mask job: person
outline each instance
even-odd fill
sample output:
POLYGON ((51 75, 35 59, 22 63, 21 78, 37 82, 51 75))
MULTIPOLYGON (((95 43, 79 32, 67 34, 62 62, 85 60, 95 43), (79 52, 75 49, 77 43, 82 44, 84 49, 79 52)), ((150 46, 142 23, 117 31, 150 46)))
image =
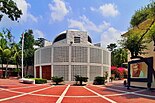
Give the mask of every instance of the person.
POLYGON ((143 77, 144 73, 142 71, 141 64, 137 63, 133 63, 135 64, 132 64, 132 77, 143 77))

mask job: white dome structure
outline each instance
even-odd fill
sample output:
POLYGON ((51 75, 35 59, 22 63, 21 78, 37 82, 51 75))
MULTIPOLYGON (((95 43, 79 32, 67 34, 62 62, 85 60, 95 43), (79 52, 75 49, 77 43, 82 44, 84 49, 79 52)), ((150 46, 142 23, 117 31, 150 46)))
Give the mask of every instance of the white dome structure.
POLYGON ((111 75, 111 70, 110 72, 111 62, 111 53, 105 49, 101 48, 103 47, 94 46, 90 37, 85 31, 70 30, 66 30, 58 35, 54 40, 52 44, 52 45, 45 47, 39 49, 35 51, 35 58, 34 72, 34 76, 38 78, 51 79, 51 77, 56 76, 65 78, 64 79, 64 81, 74 81, 74 76, 77 75, 84 76, 89 78, 88 81, 93 81, 95 76, 104 76, 107 71, 108 75, 108 79, 111 75))

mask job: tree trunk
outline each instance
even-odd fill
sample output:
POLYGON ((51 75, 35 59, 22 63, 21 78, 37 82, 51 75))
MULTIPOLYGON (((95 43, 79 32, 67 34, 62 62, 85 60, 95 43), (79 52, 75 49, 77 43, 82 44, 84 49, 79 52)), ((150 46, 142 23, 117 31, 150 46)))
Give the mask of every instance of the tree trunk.
POLYGON ((26 75, 25 73, 26 77, 28 73, 28 65, 26 65, 26 75))
POLYGON ((5 78, 9 77, 8 76, 8 63, 7 63, 5 71, 5 78))
POLYGON ((5 77, 3 64, 3 54, 1 59, 2 63, 2 77, 4 78, 5 77))
POLYGON ((17 72, 18 79, 20 77, 19 72, 18 63, 16 64, 17 68, 17 69, 18 74, 17 72))
POLYGON ((82 85, 82 82, 84 81, 80 81, 80 85, 82 85))
POLYGON ((3 60, 2 62, 2 77, 4 77, 4 71, 3 64, 3 60))

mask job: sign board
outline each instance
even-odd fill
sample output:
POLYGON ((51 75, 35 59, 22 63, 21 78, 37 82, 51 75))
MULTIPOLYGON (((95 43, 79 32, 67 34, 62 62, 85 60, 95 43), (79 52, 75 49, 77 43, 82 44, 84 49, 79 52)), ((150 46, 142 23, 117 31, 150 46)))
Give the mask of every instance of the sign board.
POLYGON ((147 78, 148 71, 147 67, 148 69, 148 67, 145 62, 136 62, 138 63, 134 63, 130 64, 130 72, 131 78, 147 78))

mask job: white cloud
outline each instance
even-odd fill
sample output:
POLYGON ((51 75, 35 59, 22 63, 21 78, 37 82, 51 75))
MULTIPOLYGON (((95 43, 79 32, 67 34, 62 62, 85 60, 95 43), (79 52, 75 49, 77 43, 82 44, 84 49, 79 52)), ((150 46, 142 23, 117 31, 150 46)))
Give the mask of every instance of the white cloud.
POLYGON ((118 40, 120 40, 122 32, 123 31, 120 31, 114 28, 115 27, 111 27, 107 29, 107 30, 102 33, 101 38, 101 42, 103 47, 106 47, 108 44, 113 43, 117 43, 118 40))
POLYGON ((102 46, 106 48, 107 45, 111 43, 117 43, 118 39, 119 41, 121 37, 121 33, 122 35, 123 31, 118 30, 111 26, 110 23, 109 23, 105 21, 104 20, 101 24, 97 25, 91 21, 85 16, 83 16, 79 17, 79 20, 77 20, 69 19, 68 22, 69 23, 68 27, 72 29, 77 29, 77 28, 81 30, 83 30, 89 32, 92 36, 96 36, 96 34, 100 35, 101 39, 101 42, 102 46))
POLYGON ((97 10, 93 7, 90 7, 91 12, 92 11, 93 11, 97 10))
POLYGON ((114 17, 118 15, 119 13, 119 12, 116 5, 114 4, 108 3, 110 4, 106 4, 102 5, 98 8, 90 7, 91 12, 92 11, 96 11, 102 14, 102 16, 107 17, 114 17))
POLYGON ((79 20, 75 20, 71 19, 68 20, 69 26, 67 27, 72 28, 76 28, 77 30, 77 28, 81 30, 85 30, 84 31, 86 30, 89 31, 98 32, 102 32, 103 31, 110 26, 110 24, 104 21, 103 20, 102 24, 98 25, 95 24, 91 21, 84 15, 82 16, 81 17, 80 15, 79 20))
POLYGON ((119 13, 118 9, 117 11, 117 6, 114 4, 106 4, 101 6, 100 5, 99 9, 102 15, 105 16, 113 16, 113 17, 118 15, 119 13))
POLYGON ((23 15, 21 17, 20 21, 28 22, 26 21, 30 20, 34 22, 37 22, 38 21, 36 17, 31 14, 28 10, 28 8, 31 8, 31 5, 27 2, 25 1, 27 0, 12 0, 16 2, 18 8, 22 10, 23 15))
POLYGON ((64 18, 69 12, 70 11, 66 8, 68 7, 66 6, 64 1, 62 0, 53 0, 53 2, 48 5, 51 11, 51 17, 53 20, 54 21, 62 21, 64 18))
POLYGON ((4 14, 4 15, 1 21, 0 26, 0 27, 9 28, 11 27, 9 26, 21 25, 25 23, 25 22, 28 23, 28 22, 33 23, 31 22, 37 23, 38 22, 38 18, 31 14, 28 9, 32 7, 31 6, 28 2, 25 1, 27 0, 12 0, 16 2, 18 8, 21 9, 23 14, 20 16, 22 17, 17 20, 20 22, 11 21, 8 17, 8 16, 4 14))
POLYGON ((87 8, 83 8, 84 12, 86 9, 87 8))
POLYGON ((34 37, 35 39, 40 38, 44 38, 44 33, 41 31, 37 29, 36 29, 34 30, 33 31, 34 37))
POLYGON ((85 31, 86 30, 82 22, 81 22, 77 20, 70 19, 68 20, 69 26, 67 27, 71 28, 75 28, 85 31))

